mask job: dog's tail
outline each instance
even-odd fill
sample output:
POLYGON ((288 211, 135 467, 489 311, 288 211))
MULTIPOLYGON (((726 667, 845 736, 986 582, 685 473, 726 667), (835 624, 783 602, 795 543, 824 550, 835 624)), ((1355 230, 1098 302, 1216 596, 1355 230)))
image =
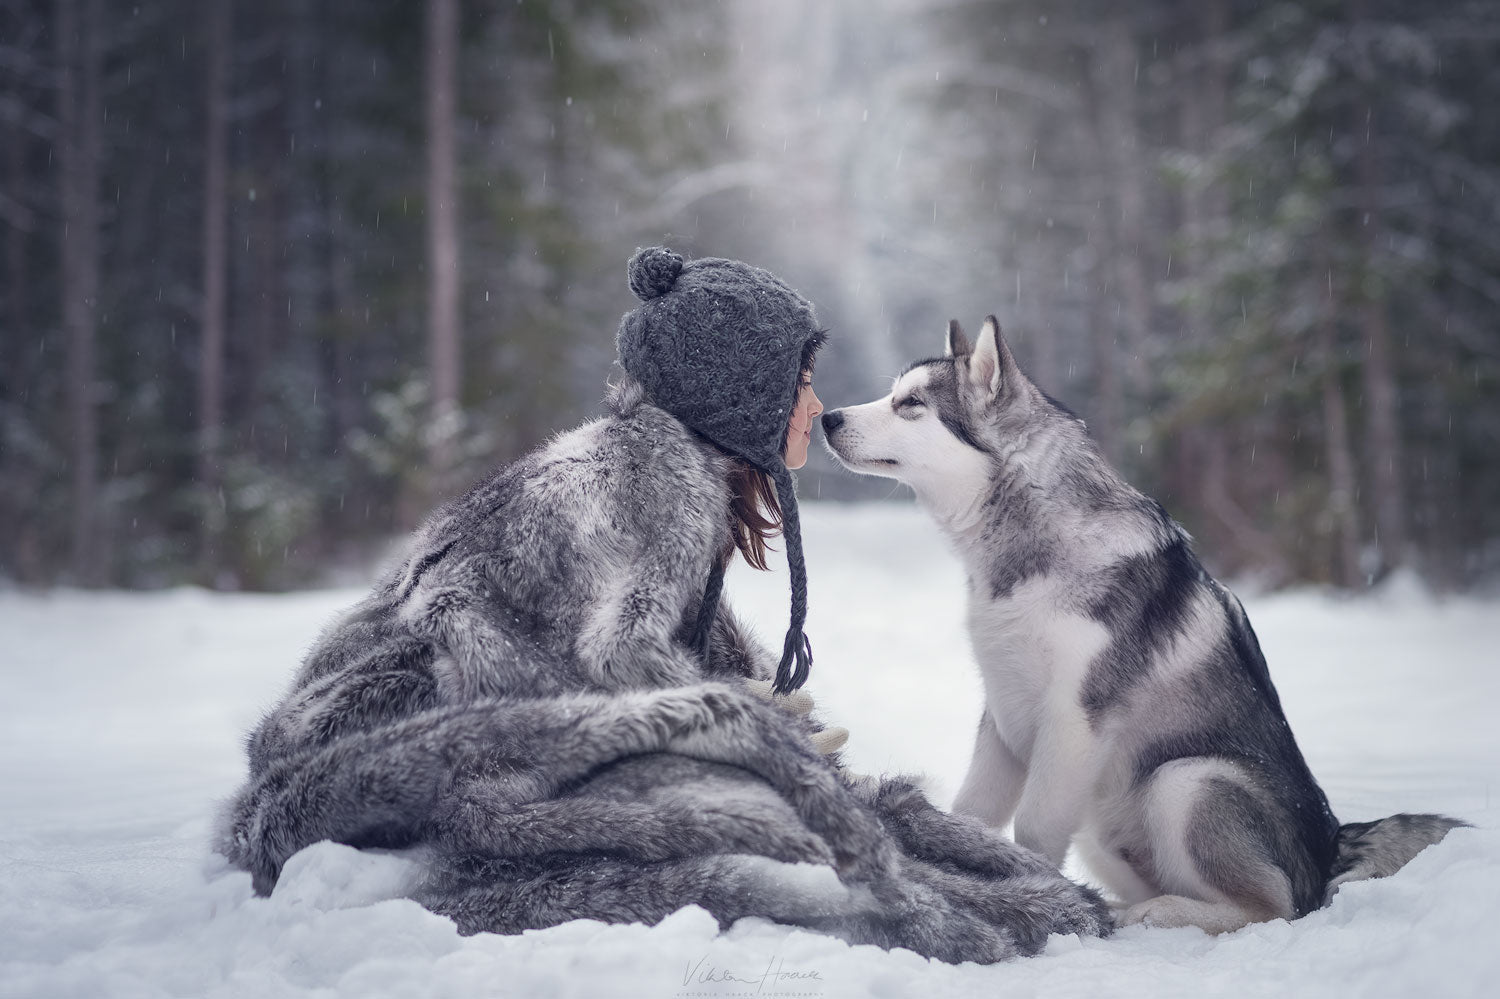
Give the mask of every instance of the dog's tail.
POLYGON ((1441 815, 1400 813, 1380 820, 1343 824, 1336 837, 1336 853, 1323 903, 1328 903, 1344 882, 1385 877, 1394 874, 1425 848, 1440 841, 1455 827, 1469 827, 1469 823, 1441 815))

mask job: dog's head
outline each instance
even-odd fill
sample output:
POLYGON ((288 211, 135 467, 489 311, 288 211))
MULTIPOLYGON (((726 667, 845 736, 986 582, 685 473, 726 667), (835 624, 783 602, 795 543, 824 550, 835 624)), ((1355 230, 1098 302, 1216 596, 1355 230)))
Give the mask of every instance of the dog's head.
POLYGON ((944 356, 915 363, 896 379, 891 394, 870 403, 828 411, 822 417, 827 446, 839 461, 853 471, 893 478, 911 486, 923 500, 946 506, 954 499, 964 503, 981 492, 997 470, 1017 449, 1024 446, 1040 409, 1045 408, 1044 397, 1019 369, 993 315, 989 316, 972 346, 956 320, 949 323, 944 356))

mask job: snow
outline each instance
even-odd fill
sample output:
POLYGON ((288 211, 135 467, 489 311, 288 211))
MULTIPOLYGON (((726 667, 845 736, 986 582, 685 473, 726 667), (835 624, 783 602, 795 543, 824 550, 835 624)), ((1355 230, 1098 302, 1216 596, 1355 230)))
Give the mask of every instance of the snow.
MULTIPOLYGON (((229 871, 206 847, 213 807, 242 779, 241 736, 277 697, 320 625, 360 594, 350 588, 279 596, 209 594, 205 592, 0 594, 6 696, 0 706, 0 997, 625 995, 647 997, 808 996, 1460 996, 1488 994, 1500 962, 1491 934, 1500 916, 1500 836, 1492 788, 1500 757, 1499 599, 1435 598, 1406 582, 1360 600, 1309 591, 1259 597, 1247 603, 1295 732, 1343 821, 1407 811, 1447 811, 1482 827, 1457 831, 1391 879, 1347 885, 1330 907, 1291 924, 1275 921, 1213 939, 1196 930, 1126 929, 1107 940, 1054 937, 1043 956, 991 967, 947 966, 748 919, 721 935, 707 912, 689 907, 653 927, 578 922, 514 937, 459 937, 449 922, 400 897, 415 868, 411 858, 319 843, 291 859, 273 897, 254 898, 247 875, 229 871)), ((845 757, 857 771, 923 772, 935 798, 946 805, 962 776, 978 711, 978 681, 963 637, 961 572, 931 526, 912 508, 803 506, 815 662, 810 688, 825 719, 852 730, 845 757)), ((729 575, 728 598, 768 636, 780 636, 788 607, 785 576, 739 569, 729 575)))

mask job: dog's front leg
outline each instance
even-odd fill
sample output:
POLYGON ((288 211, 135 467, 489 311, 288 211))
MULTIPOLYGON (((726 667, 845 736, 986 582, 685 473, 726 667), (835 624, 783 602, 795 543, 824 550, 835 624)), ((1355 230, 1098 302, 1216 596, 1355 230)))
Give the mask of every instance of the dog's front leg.
POLYGON ((1052 711, 1042 721, 1028 766, 1025 784, 1016 813, 1014 834, 1016 843, 1045 855, 1053 864, 1061 866, 1073 836, 1082 824, 1093 782, 1095 739, 1082 709, 1073 702, 1052 711))
POLYGON ((991 712, 987 708, 980 719, 970 765, 952 808, 955 813, 974 817, 992 827, 1004 826, 1014 814, 1026 782, 1026 768, 1002 740, 991 712))

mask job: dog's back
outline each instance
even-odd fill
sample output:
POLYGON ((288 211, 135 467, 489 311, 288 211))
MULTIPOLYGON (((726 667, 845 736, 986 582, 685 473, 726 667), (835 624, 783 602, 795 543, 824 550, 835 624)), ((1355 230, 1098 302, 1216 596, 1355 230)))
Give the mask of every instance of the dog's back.
POLYGON ((1126 560, 1108 575, 1107 594, 1094 604, 1113 636, 1110 646, 1091 664, 1081 701, 1092 728, 1109 731, 1103 751, 1125 764, 1100 796, 1094 822, 1084 824, 1091 848, 1124 858, 1146 885, 1126 900, 1139 904, 1161 894, 1232 899, 1259 918, 1300 916, 1320 905, 1333 859, 1338 823, 1293 738, 1255 634, 1237 599, 1203 570, 1184 535, 1164 547, 1126 560))

